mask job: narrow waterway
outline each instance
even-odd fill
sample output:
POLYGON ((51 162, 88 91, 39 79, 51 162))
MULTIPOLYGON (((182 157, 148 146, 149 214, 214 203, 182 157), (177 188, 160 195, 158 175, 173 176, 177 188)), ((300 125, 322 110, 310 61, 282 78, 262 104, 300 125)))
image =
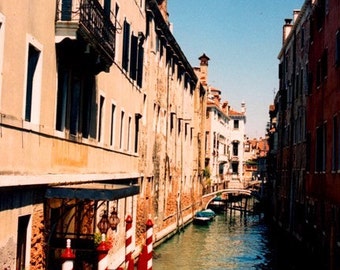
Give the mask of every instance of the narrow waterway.
POLYGON ((271 233, 262 216, 256 215, 242 216, 239 211, 235 211, 232 215, 223 213, 216 216, 214 221, 205 226, 192 224, 185 227, 183 231, 177 234, 165 242, 155 249, 153 264, 153 269, 158 270, 176 269, 185 270, 208 270, 235 269, 239 270, 260 269, 265 270, 269 269, 273 270, 284 269, 307 269, 299 267, 307 266, 305 262, 301 265, 296 264, 296 254, 289 254, 290 250, 287 246, 283 247, 282 239, 278 240, 271 233))

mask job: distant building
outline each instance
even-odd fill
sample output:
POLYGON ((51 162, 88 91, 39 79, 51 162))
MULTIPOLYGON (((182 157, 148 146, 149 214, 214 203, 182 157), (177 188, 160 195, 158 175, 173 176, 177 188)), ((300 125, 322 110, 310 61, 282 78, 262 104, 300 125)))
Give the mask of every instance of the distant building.
POLYGON ((254 138, 245 140, 244 145, 244 178, 245 186, 247 186, 251 181, 256 180, 267 180, 267 155, 269 151, 269 147, 268 142, 266 138, 260 138, 258 139, 254 138))
POLYGON ((244 161, 245 163, 244 156, 244 149, 246 134, 245 135, 246 119, 246 107, 243 101, 241 105, 241 112, 236 111, 231 108, 229 109, 230 125, 230 163, 229 173, 231 174, 231 178, 229 184, 229 188, 236 187, 244 187, 244 161))
POLYGON ((210 172, 210 178, 207 180, 212 182, 208 184, 211 185, 212 191, 216 191, 220 188, 225 188, 228 180, 228 173, 230 165, 229 155, 230 139, 230 129, 229 125, 230 119, 228 115, 228 102, 221 104, 221 91, 209 86, 208 90, 207 107, 206 132, 206 161, 205 166, 210 172))
MULTIPOLYGON (((224 188, 236 188, 244 186, 244 174, 243 170, 244 156, 244 142, 245 134, 246 112, 245 102, 241 104, 241 112, 234 111, 227 101, 221 101, 221 90, 208 86, 207 89, 207 99, 206 118, 205 125, 206 129, 205 134, 206 147, 205 152, 206 156, 205 161, 205 169, 210 173, 206 180, 206 191, 215 191, 224 188)), ((200 58, 201 62, 200 68, 201 82, 208 85, 208 71, 207 67, 209 59, 204 53, 200 58)))

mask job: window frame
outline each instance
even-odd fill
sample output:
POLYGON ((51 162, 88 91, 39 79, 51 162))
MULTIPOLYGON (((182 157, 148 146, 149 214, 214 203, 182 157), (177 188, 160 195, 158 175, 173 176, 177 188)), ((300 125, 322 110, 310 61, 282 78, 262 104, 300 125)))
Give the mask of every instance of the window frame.
POLYGON ((111 102, 110 121, 110 146, 113 147, 114 147, 115 143, 115 139, 116 121, 116 116, 117 106, 115 102, 111 102))
POLYGON ((26 54, 25 61, 26 61, 24 66, 25 70, 24 75, 25 73, 23 95, 23 105, 22 118, 24 121, 24 127, 33 129, 38 131, 39 129, 40 116, 41 100, 42 78, 43 64, 43 47, 32 35, 26 35, 26 54), (30 112, 30 119, 26 121, 26 107, 27 91, 28 83, 27 85, 28 76, 29 54, 29 50, 30 46, 34 47, 39 52, 39 56, 37 62, 35 66, 34 74, 32 76, 32 82, 30 112))
POLYGON ((130 54, 130 42, 131 36, 130 38, 131 32, 131 26, 125 17, 123 25, 123 35, 122 54, 122 68, 125 72, 129 72, 130 54))
POLYGON ((99 96, 98 101, 98 118, 97 135, 97 139, 98 143, 102 144, 104 142, 105 128, 105 96, 102 92, 99 96))
POLYGON ((240 128, 239 125, 240 127, 239 122, 240 122, 239 119, 234 119, 233 124, 233 128, 234 130, 238 130, 240 128))

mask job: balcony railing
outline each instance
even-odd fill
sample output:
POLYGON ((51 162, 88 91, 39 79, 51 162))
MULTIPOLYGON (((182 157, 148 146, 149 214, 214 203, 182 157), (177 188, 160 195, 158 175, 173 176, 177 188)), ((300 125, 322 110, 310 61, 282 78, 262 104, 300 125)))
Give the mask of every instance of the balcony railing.
POLYGON ((109 65, 113 64, 115 53, 115 45, 116 31, 121 28, 116 19, 111 12, 105 12, 98 0, 59 0, 57 3, 56 22, 57 36, 68 37, 77 40, 78 34, 96 51, 104 62, 109 65))

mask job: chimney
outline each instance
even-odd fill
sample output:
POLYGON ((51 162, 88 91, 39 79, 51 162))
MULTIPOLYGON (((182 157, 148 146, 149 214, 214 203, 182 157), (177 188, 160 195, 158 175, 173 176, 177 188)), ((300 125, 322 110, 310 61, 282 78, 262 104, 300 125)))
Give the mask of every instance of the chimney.
POLYGON ((246 105, 244 101, 242 101, 241 106, 241 113, 245 114, 246 112, 246 105))
POLYGON ((300 13, 300 10, 293 10, 293 23, 295 23, 300 13))
POLYGON ((169 24, 169 15, 167 9, 167 0, 157 0, 157 2, 159 9, 161 12, 164 19, 167 24, 169 24))
POLYGON ((211 59, 203 53, 203 55, 198 58, 200 61, 200 80, 203 85, 207 85, 208 79, 208 61, 211 59))
POLYGON ((289 35, 293 25, 292 23, 292 19, 285 19, 285 23, 283 27, 283 44, 289 35))

